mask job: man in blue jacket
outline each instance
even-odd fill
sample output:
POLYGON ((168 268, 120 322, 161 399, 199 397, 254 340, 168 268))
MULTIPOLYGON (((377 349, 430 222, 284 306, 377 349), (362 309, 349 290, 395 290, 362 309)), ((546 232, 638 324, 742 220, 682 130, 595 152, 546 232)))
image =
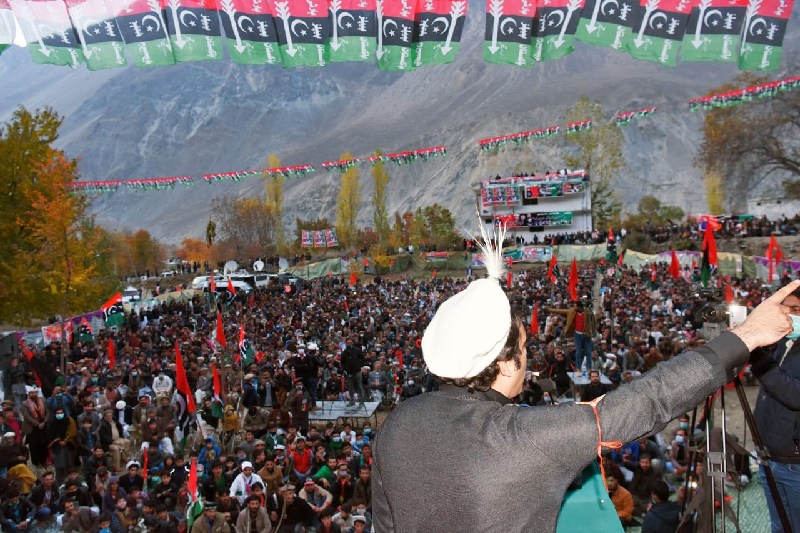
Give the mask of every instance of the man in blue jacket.
MULTIPOLYGON (((756 350, 751 358, 752 371, 761 383, 754 415, 758 429, 769 457, 769 463, 774 475, 778 490, 793 531, 800 532, 800 342, 796 342, 800 335, 800 288, 784 298, 783 305, 788 308, 792 319, 793 331, 777 344, 773 353, 766 349, 756 350)), ((761 466, 761 476, 770 514, 773 533, 784 532, 767 482, 761 466)))

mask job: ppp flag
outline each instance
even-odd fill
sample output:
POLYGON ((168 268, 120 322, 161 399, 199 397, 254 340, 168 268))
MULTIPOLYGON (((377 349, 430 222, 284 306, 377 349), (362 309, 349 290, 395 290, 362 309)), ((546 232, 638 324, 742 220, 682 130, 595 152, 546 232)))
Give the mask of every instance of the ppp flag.
POLYGON ((118 292, 101 307, 104 323, 106 328, 117 327, 124 322, 124 310, 122 302, 122 297, 120 292, 118 292))
POLYGON ((733 62, 737 60, 739 48, 739 38, 744 20, 747 0, 701 0, 698 5, 693 6, 683 40, 681 55, 682 61, 704 61, 733 62))
POLYGON ((410 71, 414 69, 414 63, 412 59, 412 51, 415 15, 414 11, 415 5, 412 0, 377 0, 376 4, 378 27, 378 34, 376 55, 378 69, 385 71, 410 71))
POLYGON ((33 61, 39 64, 67 65, 76 68, 84 60, 81 48, 65 5, 63 1, 47 0, 9 0, 13 12, 21 28, 33 61))
MULTIPOLYGON (((329 48, 329 58, 331 62, 360 61, 372 61, 377 45, 377 25, 376 0, 331 0, 329 6, 331 33, 331 38, 329 48)), ((326 237, 329 230, 325 230, 326 237)))
POLYGON ((584 4, 584 0, 552 0, 537 5, 536 23, 532 54, 536 62, 557 59, 565 56, 573 51, 573 44, 584 4))
POLYGON ((222 39, 220 29, 220 21, 217 9, 216 0, 163 0, 165 8, 165 15, 167 28, 172 46, 172 52, 176 62, 183 62, 207 60, 218 60, 222 58, 222 39))
POLYGON ((274 15, 280 20, 275 20, 275 25, 278 35, 280 53, 284 67, 309 66, 324 66, 328 63, 329 53, 329 43, 331 31, 331 22, 328 16, 328 1, 283 0, 273 2, 274 15))
POLYGON ((484 61, 491 63, 515 65, 519 67, 530 68, 533 63, 531 56, 531 44, 533 33, 534 18, 536 13, 536 0, 487 0, 485 37, 484 48, 484 61))
POLYGON ((219 14, 226 37, 228 50, 234 62, 242 64, 277 64, 280 60, 274 19, 269 2, 255 2, 251 0, 220 0, 219 5, 220 10, 219 14))
POLYGON ((430 65, 444 64, 453 62, 458 52, 467 6, 467 0, 418 0, 415 18, 414 45, 414 67, 420 67, 430 65))
POLYGON ((575 36, 577 40, 591 45, 608 47, 617 50, 624 50, 631 32, 631 28, 634 21, 637 5, 637 0, 586 0, 575 36))
POLYGON ((794 0, 750 0, 746 9, 743 35, 738 65, 740 70, 754 70, 769 71, 778 69, 781 59, 783 41, 794 0))
POLYGON ((686 0, 641 0, 633 30, 626 45, 631 56, 636 59, 659 63, 668 66, 677 66, 677 57, 688 21, 691 8, 690 2, 686 0))
POLYGON ((16 23, 8 0, 0 0, 0 54, 14 42, 16 31, 16 23))
POLYGON ((138 67, 158 66, 175 64, 175 60, 165 21, 162 6, 159 0, 135 0, 120 2, 114 0, 108 5, 113 6, 117 23, 134 63, 138 67))
POLYGON ((93 332, 91 326, 84 316, 82 318, 81 323, 78 331, 77 340, 81 342, 91 342, 94 338, 93 332))
POLYGON ((123 66, 127 64, 124 53, 124 42, 116 20, 104 0, 66 0, 66 5, 81 46, 87 69, 92 71, 123 66))

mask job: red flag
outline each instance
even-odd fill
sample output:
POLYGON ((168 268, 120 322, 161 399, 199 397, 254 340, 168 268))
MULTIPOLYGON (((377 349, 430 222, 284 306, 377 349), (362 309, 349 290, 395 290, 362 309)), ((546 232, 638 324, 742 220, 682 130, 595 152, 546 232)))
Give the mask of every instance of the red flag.
POLYGON ((147 488, 148 474, 148 457, 147 450, 144 450, 143 453, 142 469, 143 485, 143 490, 147 492, 148 486, 147 488))
POLYGON ((611 241, 615 240, 613 232, 613 229, 609 228, 608 240, 611 241))
POLYGON ((557 255, 555 251, 556 250, 552 250, 552 255, 551 260, 548 271, 548 277, 551 282, 555 284, 557 280, 557 278, 555 274, 555 270, 557 265, 557 255))
POLYGON ((351 272, 350 281, 350 287, 354 287, 357 281, 357 280, 355 272, 351 272))
POLYGON ((674 279, 678 279, 680 275, 680 265, 675 251, 673 249, 672 253, 671 262, 669 269, 669 273, 674 279))
POLYGON ((703 244, 704 251, 708 245, 708 259, 709 265, 717 266, 717 247, 713 232, 712 224, 706 224, 706 230, 704 235, 703 244))
POLYGON ((623 265, 624 251, 621 251, 619 255, 618 263, 619 267, 623 265))
MULTIPOLYGON (((34 356, 31 350, 28 349, 24 342, 20 341, 20 345, 28 361, 30 361, 34 356)), ((39 389, 42 389, 42 382, 37 372, 34 369, 34 375, 39 389)))
POLYGON ((510 272, 507 272, 507 288, 510 289, 512 284, 512 272, 508 271, 510 272))
POLYGON ((364 267, 367 268, 368 266, 368 259, 365 255, 364 260, 364 267))
POLYGON ((694 271, 697 267, 697 262, 693 260, 692 267, 692 268, 694 271))
POLYGON ((435 268, 432 275, 432 280, 435 280, 437 276, 437 272, 435 268))
POLYGON ((577 258, 573 257, 570 273, 569 286, 568 286, 570 293, 571 299, 574 301, 578 300, 577 289, 578 276, 577 271, 577 264, 576 259, 577 258))
POLYGON ((395 263, 395 260, 393 259, 391 259, 390 264, 390 268, 393 268, 395 263))
POLYGON ((345 299, 343 303, 344 303, 345 310, 349 313, 349 306, 347 300, 345 299))
POLYGON ((210 279, 209 290, 211 293, 215 293, 216 291, 216 285, 213 274, 209 276, 210 279))
POLYGON ((241 354, 243 350, 246 334, 245 336, 245 331, 243 325, 240 325, 240 328, 238 344, 239 349, 235 357, 235 362, 239 363, 241 359, 241 354))
POLYGON ((249 299, 249 307, 251 307, 251 308, 255 306, 255 300, 254 295, 251 294, 250 298, 249 299))
POLYGON ((226 349, 226 340, 222 320, 221 313, 218 313, 217 316, 216 339, 219 345, 226 349))
POLYGON ((538 334, 539 327, 538 326, 538 302, 539 301, 535 302, 531 323, 530 330, 532 335, 538 334))
POLYGON ((221 403, 221 397, 222 393, 221 384, 217 369, 217 364, 212 362, 213 380, 214 401, 217 401, 221 403))
POLYGON ((332 278, 333 274, 332 275, 332 270, 329 270, 329 278, 332 278))
POLYGON ((113 371, 114 370, 116 361, 115 356, 115 346, 114 342, 112 338, 108 338, 107 347, 108 356, 109 362, 109 369, 113 371))
POLYGON ((197 501, 198 495, 198 483, 197 464, 197 460, 193 458, 191 465, 190 471, 188 479, 188 493, 191 500, 190 505, 197 501))
POLYGON ((654 284, 656 281, 657 274, 656 271, 656 265, 653 263, 651 266, 651 280, 654 284))
POLYGON ((732 288, 730 283, 727 283, 726 286, 725 298, 725 302, 728 303, 732 302, 734 299, 732 288))
POLYGON ((232 283, 232 281, 230 277, 229 277, 227 281, 227 288, 230 293, 235 296, 236 292, 236 291, 232 283))
POLYGON ((769 283, 773 282, 774 269, 783 258, 782 251, 777 243, 774 235, 771 235, 769 245, 767 249, 766 256, 768 260, 769 268, 769 283))
POLYGON ((403 366, 403 357, 402 352, 401 352, 398 357, 399 365, 401 368, 402 370, 403 366))
POLYGON ((176 362, 176 390, 185 396, 187 405, 187 411, 190 413, 196 412, 196 407, 193 395, 188 383, 178 341, 176 340, 175 344, 176 362))

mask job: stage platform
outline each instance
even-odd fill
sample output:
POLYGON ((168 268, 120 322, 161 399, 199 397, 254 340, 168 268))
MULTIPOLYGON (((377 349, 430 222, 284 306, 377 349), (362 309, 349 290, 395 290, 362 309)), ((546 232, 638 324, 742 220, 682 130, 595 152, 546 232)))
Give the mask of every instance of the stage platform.
POLYGON ((377 410, 380 402, 366 402, 362 405, 357 405, 351 408, 346 408, 347 401, 327 401, 317 400, 317 410, 309 414, 309 421, 313 423, 318 422, 337 421, 348 422, 355 426, 354 421, 360 419, 369 419, 374 418, 373 425, 377 425, 377 410))

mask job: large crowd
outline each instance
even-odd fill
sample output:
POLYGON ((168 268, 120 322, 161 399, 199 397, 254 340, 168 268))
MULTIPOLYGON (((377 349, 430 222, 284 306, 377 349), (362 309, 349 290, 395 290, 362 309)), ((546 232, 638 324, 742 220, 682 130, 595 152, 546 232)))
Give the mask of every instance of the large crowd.
MULTIPOLYGON (((239 296, 229 305, 211 304, 204 295, 127 315, 121 327, 96 332, 93 342, 72 341, 65 349, 65 373, 61 375, 62 347, 57 343, 38 348, 36 357, 53 367, 58 377, 47 387, 40 386, 26 356, 15 359, 4 377, 5 398, 0 423, 0 524, 4 532, 177 532, 274 531, 359 532, 371 529, 371 446, 380 436, 380 426, 314 422, 310 416, 325 401, 376 401, 384 412, 407 398, 437 390, 437 381, 427 373, 419 341, 438 304, 467 286, 467 279, 439 278, 424 281, 379 279, 351 286, 335 277, 298 282, 291 290, 271 285, 239 296), (176 343, 180 349, 187 379, 197 403, 197 417, 188 413, 187 399, 177 392, 176 343), (203 511, 195 511, 189 488, 191 465, 195 463, 203 511), (222 410, 215 408, 212 365, 220 371, 222 410), (240 353, 238 339, 243 329, 256 354, 240 353), (222 317, 227 346, 215 342, 218 312, 222 317), (115 345, 115 364, 112 370, 107 351, 109 337, 115 345)), ((513 308, 529 321, 536 305, 538 321, 527 339, 529 372, 517 403, 542 406, 594 398, 703 343, 694 319, 702 302, 690 271, 675 281, 667 272, 667 265, 635 271, 625 267, 591 265, 579 268, 578 302, 571 302, 565 280, 553 286, 542 267, 527 271, 514 267, 513 281, 507 292, 513 308), (576 386, 574 382, 585 371, 588 384, 576 386)), ((623 525, 643 521, 643 531, 660 531, 652 525, 679 510, 686 491, 675 480, 699 474, 690 464, 689 441, 695 429, 684 416, 675 431, 630 443, 603 458, 609 489, 623 525)), ((766 295, 759 282, 734 281, 734 294, 745 306, 756 306, 766 295)), ((703 478, 697 477, 691 489, 699 491, 703 478)))

